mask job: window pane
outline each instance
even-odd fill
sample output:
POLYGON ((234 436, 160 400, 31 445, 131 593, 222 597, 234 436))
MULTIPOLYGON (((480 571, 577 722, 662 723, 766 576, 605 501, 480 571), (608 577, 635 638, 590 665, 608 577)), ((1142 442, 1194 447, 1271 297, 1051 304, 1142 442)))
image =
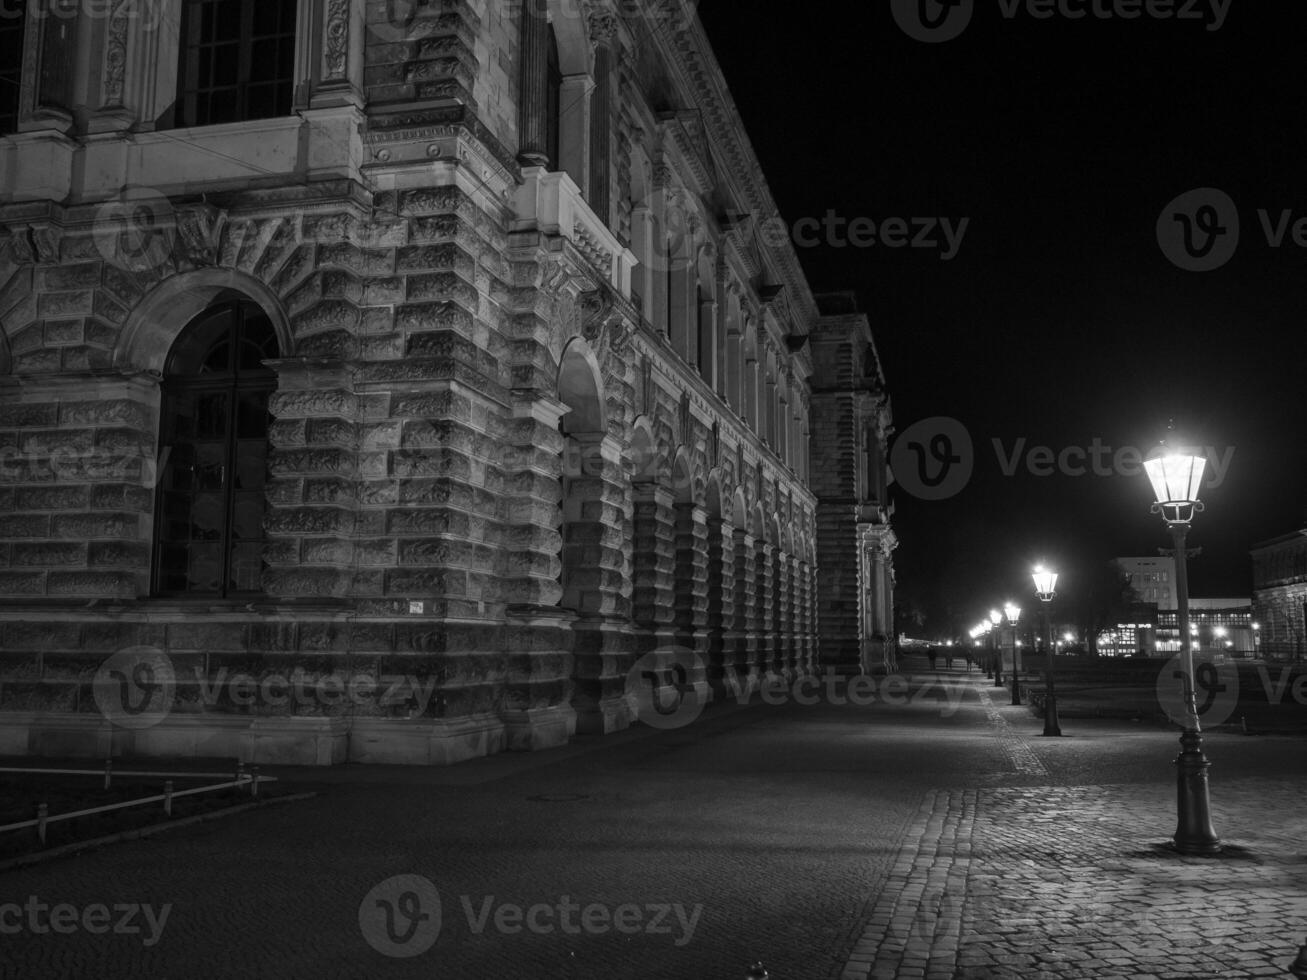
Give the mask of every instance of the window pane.
POLYGON ((290 114, 294 61, 296 0, 189 0, 184 8, 182 64, 179 73, 179 125, 202 125, 290 114), (255 91, 254 85, 268 86, 255 91))
POLYGON ((197 545, 190 548, 187 586, 188 590, 202 592, 217 592, 221 590, 222 560, 221 545, 197 545))

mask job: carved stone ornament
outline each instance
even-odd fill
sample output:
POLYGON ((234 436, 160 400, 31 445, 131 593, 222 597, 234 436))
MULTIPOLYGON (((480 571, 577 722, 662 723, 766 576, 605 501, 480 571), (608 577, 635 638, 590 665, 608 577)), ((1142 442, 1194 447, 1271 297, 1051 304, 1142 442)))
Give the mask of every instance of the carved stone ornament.
POLYGON ((613 12, 594 0, 587 0, 585 6, 589 36, 590 40, 597 45, 608 42, 616 32, 617 22, 617 15, 613 12))
POLYGON ((324 81, 338 80, 346 77, 349 45, 349 27, 351 0, 332 0, 328 3, 324 34, 324 81))
POLYGON ((583 331, 585 338, 593 344, 597 339, 605 326, 614 306, 612 297, 608 290, 602 288, 585 291, 582 295, 583 331))
POLYGON ((226 223, 226 212, 207 204, 182 205, 176 209, 177 235, 176 246, 181 256, 195 266, 211 266, 217 263, 222 232, 226 223))
POLYGON ((104 63, 102 83, 103 87, 102 107, 107 108, 122 106, 127 58, 128 34, 132 4, 121 2, 115 4, 106 29, 104 63))
POLYGON ((59 248, 61 233, 59 229, 48 226, 22 226, 9 229, 15 256, 21 264, 52 264, 58 261, 59 248))

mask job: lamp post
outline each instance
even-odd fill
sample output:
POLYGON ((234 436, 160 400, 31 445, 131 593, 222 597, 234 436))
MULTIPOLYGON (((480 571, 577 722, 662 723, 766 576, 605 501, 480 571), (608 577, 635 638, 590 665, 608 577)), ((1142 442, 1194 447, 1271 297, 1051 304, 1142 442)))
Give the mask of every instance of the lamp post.
POLYGON ((1194 515, 1204 508, 1198 497, 1206 461, 1202 456, 1170 448, 1162 454, 1146 460, 1144 465, 1156 498, 1151 510, 1161 514, 1172 535, 1176 570, 1177 613, 1181 647, 1183 695, 1186 712, 1184 731, 1180 737, 1181 751, 1177 759, 1177 827, 1174 837, 1176 850, 1185 855, 1214 855, 1222 849, 1211 820, 1208 781, 1209 762, 1205 756, 1195 697, 1192 640, 1189 625, 1186 536, 1194 515))
POLYGON ((1046 652, 1044 719, 1044 736, 1061 736, 1056 700, 1054 678, 1054 651, 1052 630, 1049 612, 1049 604, 1055 596, 1055 589, 1058 573, 1037 566, 1032 573, 1035 592, 1042 605, 1045 630, 1048 640, 1046 652))
POLYGON ((1013 628, 1012 633, 1013 637, 1012 660, 1012 705, 1021 705, 1018 653, 1019 654, 1015 628, 1022 610, 1014 604, 1008 601, 1003 609, 1008 622, 1013 628))
POLYGON ((1003 616, 996 608, 989 612, 989 620, 991 643, 991 650, 995 665, 994 687, 1003 687, 1002 672, 1002 652, 999 643, 999 625, 1003 616))

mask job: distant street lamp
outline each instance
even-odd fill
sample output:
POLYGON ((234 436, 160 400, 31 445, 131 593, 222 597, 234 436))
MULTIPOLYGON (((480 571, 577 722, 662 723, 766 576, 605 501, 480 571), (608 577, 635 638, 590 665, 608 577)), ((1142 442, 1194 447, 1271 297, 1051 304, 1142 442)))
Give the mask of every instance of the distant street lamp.
POLYGON ((1003 687, 1002 672, 1002 656, 1001 649, 998 643, 999 637, 999 632, 998 628, 1003 615, 996 609, 989 612, 991 644, 991 651, 995 664, 994 687, 1003 687))
POLYGON ((1210 764, 1203 751, 1203 742, 1196 706, 1193 657, 1188 601, 1186 535, 1195 514, 1204 508, 1198 497, 1206 462, 1202 456, 1169 448, 1165 453, 1145 461, 1144 465, 1156 499, 1152 507, 1153 513, 1161 513, 1173 536, 1176 579, 1178 630, 1181 645, 1183 694, 1186 713, 1185 728, 1180 738, 1181 751, 1177 759, 1177 827, 1174 837, 1176 850, 1185 855, 1214 855, 1222 849, 1211 820, 1208 779, 1210 764))
POLYGON ((1044 736, 1061 736, 1056 700, 1054 678, 1054 643, 1048 605, 1055 596, 1055 589, 1058 573, 1037 566, 1032 573, 1035 592, 1042 605, 1045 630, 1048 640, 1046 653, 1044 716, 1044 736))
POLYGON ((1015 628, 1022 610, 1014 604, 1009 601, 1003 609, 1008 622, 1013 627, 1012 678, 1012 705, 1021 705, 1019 673, 1018 650, 1019 644, 1016 640, 1015 628))

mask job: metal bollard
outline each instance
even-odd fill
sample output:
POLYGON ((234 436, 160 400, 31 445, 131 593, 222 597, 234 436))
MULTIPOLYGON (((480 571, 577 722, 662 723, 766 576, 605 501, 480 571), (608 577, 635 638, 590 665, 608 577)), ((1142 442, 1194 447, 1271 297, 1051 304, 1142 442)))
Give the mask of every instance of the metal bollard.
POLYGON ((254 799, 258 797, 259 775, 259 767, 256 765, 252 767, 251 795, 254 799))
POLYGON ((172 805, 173 783, 171 780, 166 780, 164 786, 164 809, 167 816, 172 816, 172 805))
POLYGON ((39 841, 43 846, 46 842, 46 828, 48 816, 48 804, 42 803, 37 805, 37 833, 39 841))
POLYGON ((755 962, 746 976, 746 980, 769 980, 770 975, 761 962, 755 962))
POLYGON ((105 759, 104 780, 104 789, 107 790, 111 787, 112 763, 112 759, 105 759))

